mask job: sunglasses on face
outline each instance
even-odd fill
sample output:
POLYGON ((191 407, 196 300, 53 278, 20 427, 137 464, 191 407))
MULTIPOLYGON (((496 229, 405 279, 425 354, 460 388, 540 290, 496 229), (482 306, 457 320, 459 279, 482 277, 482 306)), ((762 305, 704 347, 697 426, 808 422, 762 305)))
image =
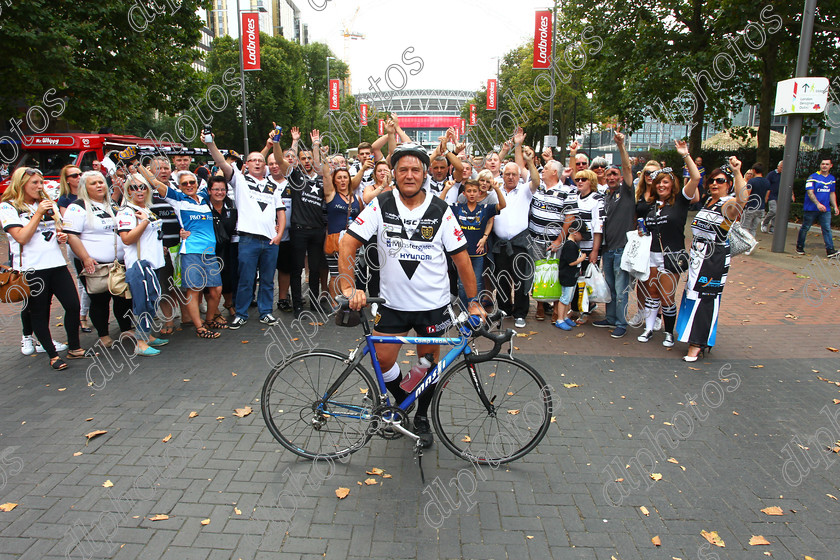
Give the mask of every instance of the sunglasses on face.
POLYGON ((729 180, 724 177, 717 177, 713 179, 712 178, 712 182, 719 184, 724 184, 728 182, 728 181, 729 180))
POLYGON ((81 175, 81 173, 73 173, 71 174, 67 174, 66 177, 69 178, 79 178, 81 175))
POLYGON ((573 180, 576 182, 584 182, 589 180, 586 178, 577 178, 573 180))
POLYGON ((588 165, 584 162, 576 162, 576 166, 585 166, 588 165))
POLYGON ((591 169, 595 170, 596 169, 603 169, 607 166, 601 165, 595 165, 597 166, 593 166, 591 169))
POLYGON ((187 186, 193 186, 197 185, 197 181, 193 180, 190 181, 182 182, 181 181, 180 186, 184 187, 187 186))
POLYGON ((129 190, 132 191, 144 191, 148 188, 147 187, 146 185, 141 184, 139 185, 133 185, 129 186, 129 190))

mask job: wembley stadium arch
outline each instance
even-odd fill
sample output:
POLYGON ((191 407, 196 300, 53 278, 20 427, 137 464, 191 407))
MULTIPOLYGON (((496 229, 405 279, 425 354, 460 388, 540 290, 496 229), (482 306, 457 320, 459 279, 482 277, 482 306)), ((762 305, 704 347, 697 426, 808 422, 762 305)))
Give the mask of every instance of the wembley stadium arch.
POLYGON ((397 113, 401 127, 411 138, 429 148, 433 148, 438 142, 438 138, 444 134, 449 127, 455 127, 458 131, 462 126, 461 112, 464 107, 475 95, 475 91, 443 89, 405 89, 400 90, 359 93, 355 95, 357 102, 369 104, 371 114, 377 111, 397 113))

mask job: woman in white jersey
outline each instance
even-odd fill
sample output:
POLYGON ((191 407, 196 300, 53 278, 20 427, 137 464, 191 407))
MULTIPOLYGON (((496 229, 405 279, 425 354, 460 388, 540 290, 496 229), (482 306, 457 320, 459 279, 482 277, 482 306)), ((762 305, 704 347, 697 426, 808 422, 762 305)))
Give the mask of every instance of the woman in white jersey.
MULTIPOLYGON (((75 255, 74 263, 77 271, 82 277, 82 281, 87 290, 87 280, 82 271, 92 275, 98 264, 111 264, 116 260, 123 263, 125 246, 117 234, 116 206, 108 195, 108 187, 102 174, 95 171, 89 171, 82 174, 79 190, 79 198, 68 207, 64 215, 65 229, 70 235, 68 240, 75 255)), ((102 293, 91 294, 88 290, 91 299, 90 318, 103 346, 109 348, 115 343, 109 335, 109 317, 111 304, 113 300, 113 312, 121 332, 130 332, 132 324, 129 316, 131 309, 131 301, 123 297, 112 296, 108 290, 102 293)))
MULTIPOLYGON (((80 180, 82 173, 80 169, 73 165, 65 165, 60 172, 60 184, 59 197, 57 201, 62 217, 68 206, 78 198, 78 191, 80 180)), ((77 276, 76 284, 81 306, 80 316, 81 326, 81 331, 85 333, 92 332, 87 317, 90 305, 90 300, 79 278, 77 276)), ((76 258, 68 246, 68 256, 71 262, 76 258)))
POLYGON ((125 246, 126 279, 133 295, 131 300, 137 346, 137 354, 144 356, 155 356, 161 352, 156 348, 168 344, 169 340, 152 336, 152 324, 157 312, 157 302, 161 294, 160 278, 165 267, 162 227, 163 221, 149 209, 152 203, 151 187, 140 174, 132 174, 126 180, 124 186, 124 200, 126 204, 117 214, 118 234, 125 246))
POLYGON ((0 222, 9 239, 11 264, 15 270, 27 271, 26 278, 30 287, 30 296, 26 304, 31 320, 33 332, 48 355, 51 367, 57 370, 67 369, 67 365, 59 356, 50 333, 50 306, 53 295, 58 299, 65 311, 64 324, 70 349, 67 354, 68 359, 84 358, 85 352, 80 346, 79 333, 79 301, 73 281, 59 246, 67 240, 67 234, 56 227, 54 202, 43 196, 43 176, 39 170, 31 168, 19 168, 14 173, 0 205, 0 222))

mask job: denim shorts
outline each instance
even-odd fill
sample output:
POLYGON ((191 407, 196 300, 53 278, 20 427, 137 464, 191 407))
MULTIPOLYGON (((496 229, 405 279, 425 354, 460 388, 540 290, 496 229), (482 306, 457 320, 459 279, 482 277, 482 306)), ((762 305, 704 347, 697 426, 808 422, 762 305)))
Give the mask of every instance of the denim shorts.
POLYGON ((180 255, 181 269, 182 287, 193 290, 202 290, 206 287, 217 287, 222 285, 220 272, 222 267, 221 262, 216 259, 215 255, 210 254, 208 255, 193 253, 180 255))
POLYGON ((562 293, 559 300, 562 304, 566 305, 570 304, 576 290, 576 286, 562 286, 562 293))

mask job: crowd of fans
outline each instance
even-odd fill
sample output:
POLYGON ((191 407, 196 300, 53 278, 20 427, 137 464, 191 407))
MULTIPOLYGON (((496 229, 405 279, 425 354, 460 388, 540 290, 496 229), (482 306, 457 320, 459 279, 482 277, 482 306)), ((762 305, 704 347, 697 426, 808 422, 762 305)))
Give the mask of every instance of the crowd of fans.
MULTIPOLYGON (((328 313, 337 289, 339 239, 365 206, 394 187, 388 158, 400 142, 410 142, 395 116, 385 122, 386 133, 372 144, 363 142, 350 166, 343 155, 329 156, 317 130, 310 132, 311 146, 304 148, 298 128, 291 128, 291 144, 285 151, 274 128, 262 149, 241 157, 233 151, 224 156, 209 136, 205 138, 212 160, 194 165, 189 155, 157 156, 142 162, 131 149, 120 154, 121 164, 112 176, 67 165, 61 170, 59 195, 56 201, 46 194, 39 169, 17 168, 0 205, 0 221, 9 238, 11 265, 28 272, 29 284, 38 286, 21 315, 23 354, 46 352, 54 369, 66 369, 65 359, 81 358, 80 333, 95 329, 101 346, 112 347, 109 316, 113 313, 123 339, 136 340, 136 354, 155 357, 174 332, 177 315, 203 339, 217 339, 223 330, 242 328, 255 306, 260 323, 277 324, 274 308, 300 316, 305 306, 328 313), (65 310, 66 345, 53 340, 49 330, 50 302, 54 294, 65 310), (127 288, 121 292, 102 288, 102 277, 110 281, 121 264, 127 288), (64 245, 76 274, 70 274, 60 246, 64 245), (308 278, 307 302, 301 285, 308 278)), ((533 317, 567 331, 587 323, 598 307, 584 304, 577 279, 599 265, 612 297, 594 326, 611 328, 612 338, 625 337, 629 324, 643 327, 637 339, 646 344, 661 330, 661 344, 688 343, 685 361, 694 361, 715 344, 718 313, 730 263, 729 228, 737 219, 750 232, 772 230, 782 164, 766 177, 761 163, 753 165, 746 180, 734 156, 707 173, 700 158, 692 158, 684 141, 674 143, 685 164, 683 170, 628 156, 620 130, 614 137, 622 160, 618 166, 599 156, 590 161, 575 141, 569 147, 569 163, 558 161, 550 148, 537 155, 520 128, 500 150, 472 158, 450 129, 431 153, 424 188, 450 205, 466 240, 482 304, 502 308, 521 329, 528 319, 535 261, 556 256, 562 290, 556 301, 537 301, 533 317), (651 237, 647 273, 633 276, 621 266, 625 246, 634 235, 651 237), (698 211, 690 224, 692 238, 686 246, 685 231, 691 209, 698 211), (758 204, 747 204, 751 190, 758 204), (630 295, 639 303, 628 309, 630 295)), ((806 222, 823 224, 829 206, 837 214, 830 160, 809 181, 813 209, 806 222)), ((379 294, 378 251, 390 250, 372 243, 360 248, 356 265, 356 286, 374 296, 379 294)), ((450 266, 450 291, 468 307, 455 267, 450 266)))

